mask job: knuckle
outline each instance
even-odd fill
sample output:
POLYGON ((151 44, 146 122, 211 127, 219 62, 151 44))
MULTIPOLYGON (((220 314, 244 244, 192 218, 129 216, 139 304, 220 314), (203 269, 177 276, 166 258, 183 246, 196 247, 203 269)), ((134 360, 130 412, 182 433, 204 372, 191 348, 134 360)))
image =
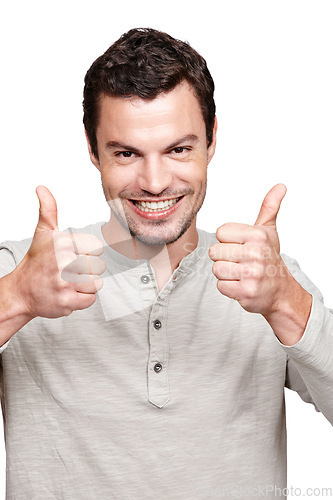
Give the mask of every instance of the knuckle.
POLYGON ((225 281, 218 279, 216 283, 217 288, 220 293, 227 296, 231 296, 229 294, 228 287, 225 281))
POLYGON ((93 235, 89 235, 90 237, 90 244, 92 248, 94 253, 98 255, 102 254, 104 251, 104 247, 103 243, 97 236, 93 235))
POLYGON ((263 273, 263 270, 261 265, 256 263, 252 263, 250 264, 246 264, 243 266, 242 275, 243 278, 249 278, 253 279, 258 280, 262 277, 263 273))
POLYGON ((62 293, 61 293, 59 301, 60 305, 63 311, 69 314, 73 311, 73 306, 72 308, 73 300, 72 294, 70 290, 66 290, 62 293), (69 313, 67 312, 70 311, 69 313))
POLYGON ((221 280, 217 280, 216 285, 218 290, 222 293, 223 293, 224 289, 223 285, 223 281, 221 280))
POLYGON ((57 237, 54 237, 54 242, 55 250, 58 252, 62 252, 73 251, 73 247, 72 242, 68 234, 63 232, 59 233, 58 233, 57 237))
POLYGON ((223 235, 231 224, 232 223, 225 223, 219 227, 216 232, 216 236, 218 240, 221 240, 223 236, 223 235))
POLYGON ((268 235, 264 228, 254 226, 252 234, 253 238, 253 239, 259 243, 267 243, 268 241, 268 235))
POLYGON ((97 292, 102 289, 102 288, 104 284, 103 278, 97 278, 95 281, 96 292, 97 292))
POLYGON ((220 227, 216 230, 216 238, 219 240, 221 240, 223 232, 223 228, 222 226, 220 227))
POLYGON ((68 317, 71 313, 72 315, 73 310, 69 308, 65 309, 63 311, 63 316, 64 316, 68 317))
POLYGON ((60 278, 58 285, 59 290, 64 289, 68 286, 68 283, 71 283, 73 279, 73 273, 70 267, 70 265, 68 265, 61 270, 59 278, 60 278))
POLYGON ((212 259, 216 258, 217 252, 218 252, 219 244, 217 243, 213 244, 209 249, 209 257, 212 259))
POLYGON ((106 270, 106 263, 104 259, 100 257, 98 257, 98 262, 100 269, 100 273, 98 274, 103 274, 106 270))
POLYGON ((252 266, 248 264, 243 264, 241 270, 241 279, 243 280, 248 278, 252 276, 252 266))
POLYGON ((88 302, 87 307, 89 307, 95 303, 96 299, 96 295, 94 294, 92 294, 89 298, 88 302))
POLYGON ((62 269, 62 270, 67 272, 70 273, 76 272, 76 270, 80 268, 80 262, 81 262, 79 257, 71 257, 67 256, 66 259, 64 257, 63 261, 59 261, 60 266, 62 269))
POLYGON ((262 278, 263 274, 263 269, 261 265, 257 265, 257 264, 252 266, 252 277, 257 280, 260 280, 262 278))
POLYGON ((254 299, 257 295, 257 291, 258 291, 256 282, 252 281, 247 282, 245 286, 244 287, 244 295, 247 300, 252 299, 254 299))
POLYGON ((254 261, 260 261, 263 255, 262 248, 257 246, 251 246, 246 249, 246 258, 249 260, 254 261))
POLYGON ((88 295, 84 295, 81 297, 76 305, 76 309, 79 310, 85 309, 89 307, 95 303, 96 299, 96 295, 95 294, 92 294, 88 295))
POLYGON ((212 267, 212 268, 213 273, 217 278, 220 273, 220 262, 214 262, 213 266, 212 267))

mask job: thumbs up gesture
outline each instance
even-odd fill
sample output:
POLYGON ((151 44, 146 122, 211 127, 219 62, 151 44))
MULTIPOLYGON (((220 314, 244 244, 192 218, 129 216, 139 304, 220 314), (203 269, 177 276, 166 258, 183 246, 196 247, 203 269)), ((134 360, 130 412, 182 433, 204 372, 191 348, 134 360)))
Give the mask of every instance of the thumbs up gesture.
POLYGON ((100 256, 103 252, 103 243, 93 235, 85 234, 73 234, 59 231, 57 219, 57 207, 55 199, 47 188, 40 185, 36 190, 40 205, 38 222, 31 245, 27 253, 15 270, 17 297, 23 301, 26 314, 33 318, 38 316, 52 318, 67 316, 75 310, 84 309, 91 306, 96 300, 96 293, 101 289, 103 281, 100 276, 105 270, 105 264, 100 256))
POLYGON ((244 224, 228 223, 218 228, 216 235, 219 242, 211 246, 209 253, 210 258, 214 261, 213 272, 218 280, 217 285, 218 289, 223 295, 237 300, 244 309, 250 312, 260 313, 267 316, 275 310, 277 305, 287 290, 287 286, 292 278, 280 255, 280 245, 276 225, 276 219, 283 199, 286 193, 286 187, 282 184, 278 184, 269 191, 262 204, 257 220, 253 226, 244 224))

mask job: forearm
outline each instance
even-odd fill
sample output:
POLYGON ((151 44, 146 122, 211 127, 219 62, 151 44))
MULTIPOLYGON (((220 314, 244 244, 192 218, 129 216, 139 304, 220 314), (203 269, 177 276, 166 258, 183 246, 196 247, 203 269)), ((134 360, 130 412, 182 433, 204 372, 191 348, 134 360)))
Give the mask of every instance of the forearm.
POLYGON ((0 279, 0 347, 4 344, 27 323, 33 318, 24 307, 24 303, 17 291, 18 281, 16 271, 14 271, 0 279))
POLYGON ((289 279, 289 290, 286 286, 286 296, 278 304, 275 310, 265 315, 264 316, 272 328, 275 334, 281 343, 286 346, 291 346, 296 344, 302 337, 307 325, 311 311, 312 301, 312 297, 290 274, 289 279))
POLYGON ((294 368, 301 378, 312 401, 316 406, 333 425, 333 366, 332 362, 333 356, 333 312, 326 308, 320 298, 314 294, 310 317, 307 324, 306 329, 302 337, 296 344, 291 346, 281 345, 288 357, 288 367, 287 387, 293 390, 297 390, 303 399, 305 399, 299 389, 299 380, 295 379, 294 368))

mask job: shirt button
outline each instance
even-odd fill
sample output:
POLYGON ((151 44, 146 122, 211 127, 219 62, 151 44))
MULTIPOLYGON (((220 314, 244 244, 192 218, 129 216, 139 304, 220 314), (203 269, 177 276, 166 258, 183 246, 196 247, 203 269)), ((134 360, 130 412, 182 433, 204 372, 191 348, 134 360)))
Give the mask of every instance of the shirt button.
POLYGON ((157 374, 158 373, 162 370, 162 364, 160 363, 156 363, 154 366, 154 370, 157 374))
POLYGON ((154 323, 154 328, 156 329, 160 329, 162 325, 161 321, 159 320, 155 320, 154 323))
POLYGON ((145 275, 141 276, 141 281, 143 284, 147 284, 150 280, 149 276, 145 275))

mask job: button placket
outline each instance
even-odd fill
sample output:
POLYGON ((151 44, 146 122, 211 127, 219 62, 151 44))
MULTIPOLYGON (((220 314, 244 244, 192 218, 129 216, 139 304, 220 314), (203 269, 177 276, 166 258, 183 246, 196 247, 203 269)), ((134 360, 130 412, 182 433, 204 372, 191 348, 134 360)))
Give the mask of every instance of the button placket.
POLYGON ((159 373, 163 368, 161 364, 162 363, 156 363, 154 367, 154 371, 157 373, 159 373))
POLYGON ((157 294, 154 279, 151 273, 151 269, 150 268, 149 263, 145 263, 137 268, 137 284, 141 300, 143 307, 143 309, 149 311, 156 299, 157 294))
POLYGON ((147 275, 142 275, 141 277, 141 281, 144 285, 145 284, 149 283, 150 279, 151 278, 147 275))
POLYGON ((162 325, 161 321, 157 319, 158 320, 155 320, 153 324, 155 329, 158 330, 162 327, 162 325))
POLYGON ((149 333, 150 351, 148 363, 148 398, 151 403, 161 409, 170 399, 168 376, 168 348, 166 322, 167 301, 157 300, 153 305, 150 317, 149 328, 149 333))

